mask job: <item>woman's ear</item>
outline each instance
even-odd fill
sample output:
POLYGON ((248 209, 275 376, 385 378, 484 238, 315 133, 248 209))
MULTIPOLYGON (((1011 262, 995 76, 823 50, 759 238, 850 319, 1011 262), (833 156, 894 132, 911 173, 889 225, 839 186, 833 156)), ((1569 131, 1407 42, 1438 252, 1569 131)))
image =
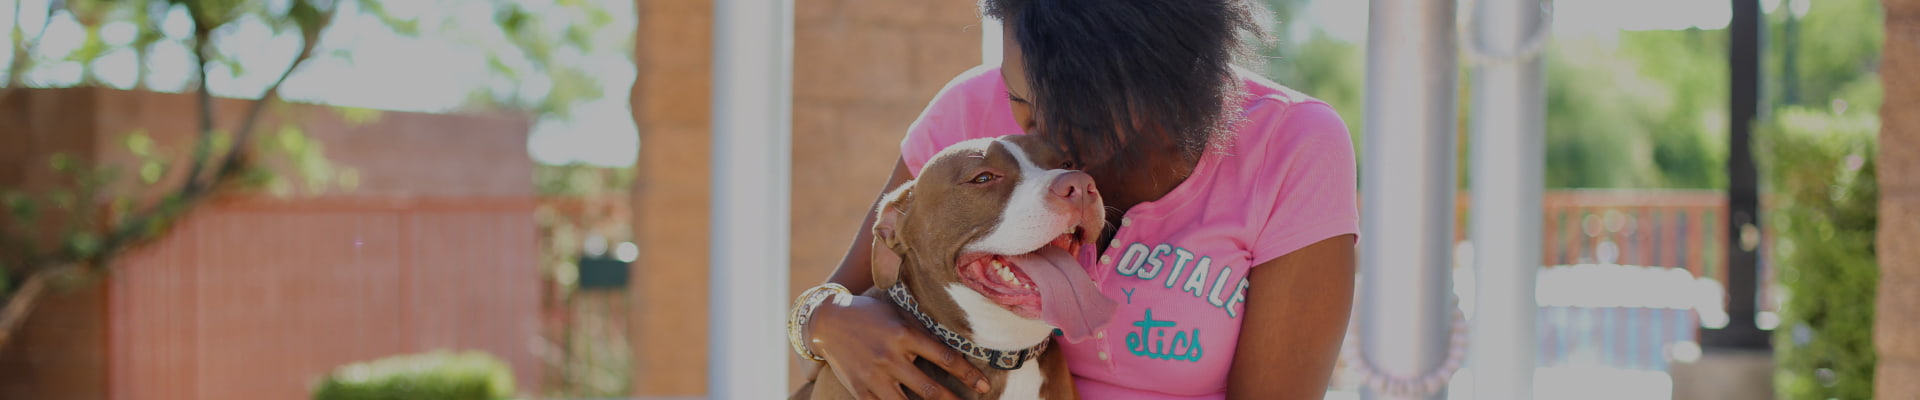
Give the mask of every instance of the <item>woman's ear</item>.
POLYGON ((897 233, 901 218, 906 215, 907 206, 910 201, 914 181, 906 181, 883 197, 876 209, 876 221, 873 227, 873 248, 870 253, 871 273, 876 287, 884 289, 891 286, 897 281, 902 258, 905 253, 905 244, 897 233), (883 246, 887 251, 882 251, 883 246))

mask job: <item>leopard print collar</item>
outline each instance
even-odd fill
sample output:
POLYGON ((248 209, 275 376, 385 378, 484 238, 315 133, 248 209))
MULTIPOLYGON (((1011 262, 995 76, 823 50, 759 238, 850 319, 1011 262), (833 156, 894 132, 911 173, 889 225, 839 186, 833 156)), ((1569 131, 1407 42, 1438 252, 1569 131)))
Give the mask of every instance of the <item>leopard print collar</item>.
POLYGON ((971 357, 985 361, 994 368, 1002 370, 1015 370, 1021 368, 1024 363, 1037 357, 1046 350, 1050 340, 1044 340, 1032 347, 1017 351, 1004 351, 985 348, 934 321, 931 317, 920 310, 918 303, 903 283, 897 283, 887 291, 894 303, 907 310, 914 316, 946 345, 971 357))

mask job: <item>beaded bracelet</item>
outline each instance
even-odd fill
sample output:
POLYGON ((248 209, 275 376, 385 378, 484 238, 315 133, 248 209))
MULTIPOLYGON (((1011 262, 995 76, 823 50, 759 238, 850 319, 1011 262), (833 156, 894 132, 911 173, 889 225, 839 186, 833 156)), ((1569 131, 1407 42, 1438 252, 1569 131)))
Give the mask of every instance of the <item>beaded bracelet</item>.
POLYGON ((826 361, 823 357, 814 354, 802 339, 802 330, 810 319, 812 314, 819 305, 827 299, 832 298, 835 304, 843 306, 850 304, 852 295, 849 289, 837 283, 827 283, 806 290, 798 297, 790 312, 787 327, 787 332, 790 343, 797 354, 804 358, 816 361, 826 361))

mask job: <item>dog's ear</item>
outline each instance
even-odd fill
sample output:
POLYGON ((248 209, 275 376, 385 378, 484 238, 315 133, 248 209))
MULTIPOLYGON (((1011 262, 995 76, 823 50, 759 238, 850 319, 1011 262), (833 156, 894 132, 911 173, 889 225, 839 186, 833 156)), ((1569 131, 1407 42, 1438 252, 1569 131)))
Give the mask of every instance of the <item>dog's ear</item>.
POLYGON ((906 215, 907 206, 911 200, 914 181, 906 181, 883 197, 876 208, 875 224, 872 228, 874 247, 870 254, 873 279, 876 287, 883 288, 890 287, 897 281, 902 258, 906 250, 905 244, 898 234, 901 218, 906 215))

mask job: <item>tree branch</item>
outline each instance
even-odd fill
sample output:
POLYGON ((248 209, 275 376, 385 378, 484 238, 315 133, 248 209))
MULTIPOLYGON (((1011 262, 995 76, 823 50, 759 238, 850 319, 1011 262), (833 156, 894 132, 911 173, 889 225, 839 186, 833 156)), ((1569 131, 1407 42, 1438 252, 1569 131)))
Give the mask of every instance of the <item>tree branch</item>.
POLYGON ((253 132, 267 105, 279 98, 279 90, 295 71, 310 59, 317 46, 317 40, 310 40, 303 37, 301 50, 296 56, 291 63, 250 108, 241 123, 234 142, 223 167, 228 167, 235 162, 238 150, 246 147, 253 132))
POLYGON ((50 269, 32 273, 7 301, 5 307, 0 309, 0 348, 4 348, 5 344, 10 342, 11 337, 25 321, 30 314, 34 306, 46 290, 47 280, 58 272, 68 272, 72 269, 50 269))
MULTIPOLYGON (((0 88, 0 101, 3 101, 19 91, 24 84, 23 76, 30 61, 32 54, 36 52, 39 43, 45 36, 49 26, 51 26, 51 19, 58 9, 58 2, 49 2, 48 10, 44 16, 42 25, 35 34, 32 40, 22 39, 14 45, 14 56, 8 67, 7 85, 0 88)), ((15 7, 14 24, 13 30, 18 31, 21 21, 20 17, 24 2, 17 2, 15 7)), ((15 32, 9 32, 11 36, 15 32)))
POLYGON ((194 50, 197 67, 196 72, 199 82, 199 90, 195 94, 198 106, 199 134, 189 170, 183 190, 190 190, 202 186, 211 186, 202 183, 201 178, 210 155, 214 133, 213 110, 213 101, 207 72, 210 57, 211 27, 203 27, 196 25, 194 33, 194 50))

